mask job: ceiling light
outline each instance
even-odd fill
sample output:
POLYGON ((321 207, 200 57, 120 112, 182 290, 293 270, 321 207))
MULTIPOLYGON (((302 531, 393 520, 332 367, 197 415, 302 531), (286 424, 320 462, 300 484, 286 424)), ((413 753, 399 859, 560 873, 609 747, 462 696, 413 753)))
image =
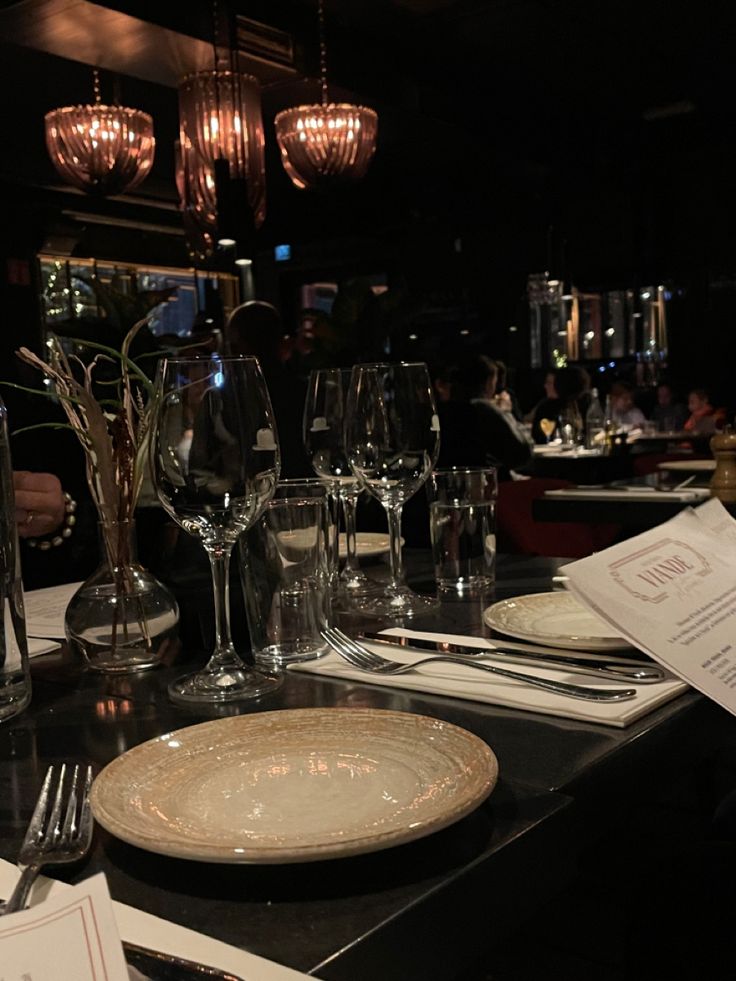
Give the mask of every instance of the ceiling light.
POLYGON ((145 112, 116 105, 108 106, 101 102, 98 70, 93 73, 95 102, 91 105, 68 106, 50 111, 45 116, 46 145, 53 165, 64 180, 87 193, 103 196, 123 193, 138 186, 149 173, 154 159, 155 147, 152 117, 145 112))
POLYGON ((347 103, 329 103, 328 99, 323 0, 319 0, 321 104, 305 105, 289 108, 277 114, 274 122, 283 165, 294 185, 301 189, 316 188, 334 183, 356 181, 365 175, 375 151, 378 117, 373 109, 347 103))

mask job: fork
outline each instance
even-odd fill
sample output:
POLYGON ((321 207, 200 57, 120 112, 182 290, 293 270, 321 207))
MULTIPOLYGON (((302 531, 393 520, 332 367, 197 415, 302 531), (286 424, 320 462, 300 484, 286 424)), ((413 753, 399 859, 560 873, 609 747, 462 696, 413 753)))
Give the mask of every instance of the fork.
POLYGON ((62 764, 57 777, 54 765, 49 766, 16 863, 22 873, 10 897, 2 910, 3 914, 15 912, 25 907, 30 889, 43 866, 64 864, 78 861, 88 852, 92 838, 93 822, 88 798, 92 780, 92 768, 87 766, 80 795, 80 767, 75 765, 69 786, 65 788, 66 764, 62 764))
POLYGON ((337 628, 326 627, 320 631, 322 636, 341 657, 355 667, 368 672, 383 675, 397 675, 413 671, 425 664, 441 662, 456 664, 523 682, 533 687, 576 698, 602 702, 615 702, 628 700, 636 696, 636 689, 600 689, 549 680, 541 677, 511 670, 450 655, 434 655, 408 664, 389 660, 367 649, 350 638, 337 628))

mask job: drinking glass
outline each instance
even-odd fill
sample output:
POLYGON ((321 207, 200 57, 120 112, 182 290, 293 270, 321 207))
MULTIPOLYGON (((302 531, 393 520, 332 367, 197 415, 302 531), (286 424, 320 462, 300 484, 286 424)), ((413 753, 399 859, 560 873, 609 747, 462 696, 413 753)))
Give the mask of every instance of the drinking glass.
POLYGON ((339 578, 339 591, 345 599, 366 594, 372 590, 373 584, 359 567, 356 545, 356 512, 358 499, 363 489, 349 466, 344 444, 344 432, 345 410, 351 375, 350 369, 331 368, 311 371, 303 421, 304 445, 316 475, 331 482, 337 481, 338 493, 344 516, 346 540, 346 560, 339 578))
POLYGON ((204 669, 173 682, 169 687, 170 698, 178 702, 224 702, 260 696, 278 688, 282 678, 244 664, 231 641, 229 614, 229 563, 234 542, 258 519, 274 492, 280 469, 280 457, 272 406, 263 376, 256 358, 214 358, 166 360, 160 372, 156 396, 157 406, 151 437, 151 467, 153 482, 163 507, 186 532, 201 539, 211 563, 215 608, 215 649, 204 669))
POLYGON ((557 427, 557 423, 556 420, 545 418, 540 419, 540 429, 546 438, 546 442, 550 443, 552 437, 557 427))
POLYGON ((415 594, 403 583, 401 543, 401 513, 404 502, 414 495, 432 471, 439 453, 439 421, 434 403, 428 369, 425 363, 355 365, 353 369, 346 414, 346 446, 349 463, 361 483, 386 508, 390 538, 391 582, 383 593, 360 602, 359 609, 367 613, 395 616, 411 616, 436 607, 436 599, 415 594))
POLYGON ((497 473, 495 468, 473 469, 452 468, 433 472, 426 486, 430 507, 430 530, 436 581, 441 590, 461 591, 493 586, 495 578, 496 541, 495 528, 495 509, 497 494, 497 473))

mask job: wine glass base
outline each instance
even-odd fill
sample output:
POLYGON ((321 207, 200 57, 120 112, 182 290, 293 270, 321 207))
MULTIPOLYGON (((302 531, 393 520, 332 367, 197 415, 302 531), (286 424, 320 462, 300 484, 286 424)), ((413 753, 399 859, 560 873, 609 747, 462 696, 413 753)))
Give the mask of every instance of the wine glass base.
POLYGON ((376 595, 368 596, 363 599, 357 598, 352 605, 352 610, 370 616, 378 616, 392 618, 410 617, 433 612, 439 608, 439 600, 433 596, 420 595, 407 588, 399 590, 384 590, 376 595))
POLYGON ((258 698, 276 691, 283 685, 283 676, 244 666, 240 668, 227 667, 213 671, 203 670, 177 679, 168 686, 169 696, 173 702, 182 704, 205 703, 221 703, 258 698))

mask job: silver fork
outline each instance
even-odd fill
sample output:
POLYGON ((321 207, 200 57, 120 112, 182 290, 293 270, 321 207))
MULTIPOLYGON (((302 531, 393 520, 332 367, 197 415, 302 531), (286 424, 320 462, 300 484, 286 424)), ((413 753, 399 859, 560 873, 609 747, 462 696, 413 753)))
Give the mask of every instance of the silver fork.
POLYGON ((92 780, 92 769, 88 766, 82 782, 78 765, 74 767, 71 779, 65 787, 66 764, 62 764, 57 777, 54 765, 49 767, 19 854, 17 864, 22 874, 12 894, 2 910, 3 914, 15 912, 25 907, 30 889, 43 866, 71 863, 82 858, 89 849, 92 837, 93 821, 88 799, 92 780))
POLYGON ((603 702, 616 702, 630 699, 636 696, 636 689, 600 689, 549 680, 539 676, 513 671, 493 665, 481 663, 450 655, 435 655, 415 661, 410 664, 389 660, 380 656, 354 641, 338 629, 329 627, 321 630, 321 635, 340 656, 353 666, 371 673, 386 675, 396 675, 413 671, 423 665, 440 662, 456 664, 523 682, 528 685, 575 698, 603 702))

